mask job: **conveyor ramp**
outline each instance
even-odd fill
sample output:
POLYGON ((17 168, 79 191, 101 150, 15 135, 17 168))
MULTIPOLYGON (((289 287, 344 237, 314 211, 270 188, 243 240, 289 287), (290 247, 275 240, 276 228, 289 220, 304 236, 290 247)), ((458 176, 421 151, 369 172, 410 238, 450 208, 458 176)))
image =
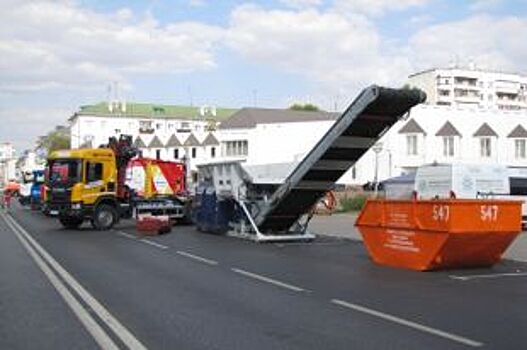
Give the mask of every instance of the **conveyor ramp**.
POLYGON ((414 106, 425 101, 426 95, 422 91, 415 89, 393 89, 376 86, 371 86, 362 92, 293 171, 286 180, 272 195, 268 204, 255 216, 254 221, 261 233, 275 233, 286 232, 306 213, 316 204, 342 175, 360 159, 367 150, 395 123, 414 106))

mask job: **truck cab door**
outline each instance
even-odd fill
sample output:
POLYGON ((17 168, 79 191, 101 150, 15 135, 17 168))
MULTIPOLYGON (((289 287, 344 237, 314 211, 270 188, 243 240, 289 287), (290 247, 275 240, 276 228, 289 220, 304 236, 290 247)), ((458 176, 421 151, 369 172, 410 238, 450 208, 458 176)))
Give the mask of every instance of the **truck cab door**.
POLYGON ((107 192, 106 183, 104 179, 104 170, 105 166, 103 162, 92 161, 88 161, 85 163, 84 180, 83 203, 86 205, 92 205, 96 202, 99 197, 107 192))

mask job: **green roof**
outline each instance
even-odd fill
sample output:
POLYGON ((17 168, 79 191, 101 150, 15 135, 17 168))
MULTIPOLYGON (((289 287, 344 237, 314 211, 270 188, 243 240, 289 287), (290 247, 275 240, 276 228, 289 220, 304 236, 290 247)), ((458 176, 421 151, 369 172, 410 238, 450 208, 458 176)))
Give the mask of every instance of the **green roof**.
MULTIPOLYGON (((119 110, 109 111, 107 102, 101 102, 93 105, 87 105, 81 106, 79 112, 76 114, 84 115, 89 114, 105 116, 113 115, 114 116, 139 117, 175 118, 188 119, 195 119, 202 118, 199 107, 144 103, 126 102, 126 113, 119 110)), ((205 119, 212 119, 218 121, 222 121, 228 118, 237 111, 237 109, 229 108, 216 108, 216 116, 208 115, 203 118, 205 119)))

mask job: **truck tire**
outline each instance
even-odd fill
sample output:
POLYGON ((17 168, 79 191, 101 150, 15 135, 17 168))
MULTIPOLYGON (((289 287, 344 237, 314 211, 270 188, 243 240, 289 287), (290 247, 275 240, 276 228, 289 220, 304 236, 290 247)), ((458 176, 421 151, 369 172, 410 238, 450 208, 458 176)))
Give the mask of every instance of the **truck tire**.
POLYGON ((83 223, 83 219, 81 218, 69 216, 60 216, 59 219, 60 223, 62 224, 64 228, 69 229, 78 229, 79 226, 83 223))
POLYGON ((106 204, 99 204, 95 209, 93 216, 92 222, 92 226, 97 230, 107 230, 111 229, 118 220, 118 214, 116 208, 110 205, 106 204))

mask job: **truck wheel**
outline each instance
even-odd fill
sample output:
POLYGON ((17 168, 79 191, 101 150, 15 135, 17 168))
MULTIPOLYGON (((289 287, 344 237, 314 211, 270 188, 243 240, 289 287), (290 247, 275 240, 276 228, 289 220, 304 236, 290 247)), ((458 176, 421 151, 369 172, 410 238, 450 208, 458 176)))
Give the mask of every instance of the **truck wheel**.
POLYGON ((114 224, 118 221, 118 217, 117 210, 113 206, 105 204, 100 204, 102 205, 97 206, 94 213, 92 223, 93 227, 97 230, 108 230, 112 228, 114 224))
POLYGON ((59 219, 60 223, 65 227, 63 228, 72 229, 76 229, 83 223, 83 219, 82 218, 67 216, 63 216, 59 217, 59 219))

